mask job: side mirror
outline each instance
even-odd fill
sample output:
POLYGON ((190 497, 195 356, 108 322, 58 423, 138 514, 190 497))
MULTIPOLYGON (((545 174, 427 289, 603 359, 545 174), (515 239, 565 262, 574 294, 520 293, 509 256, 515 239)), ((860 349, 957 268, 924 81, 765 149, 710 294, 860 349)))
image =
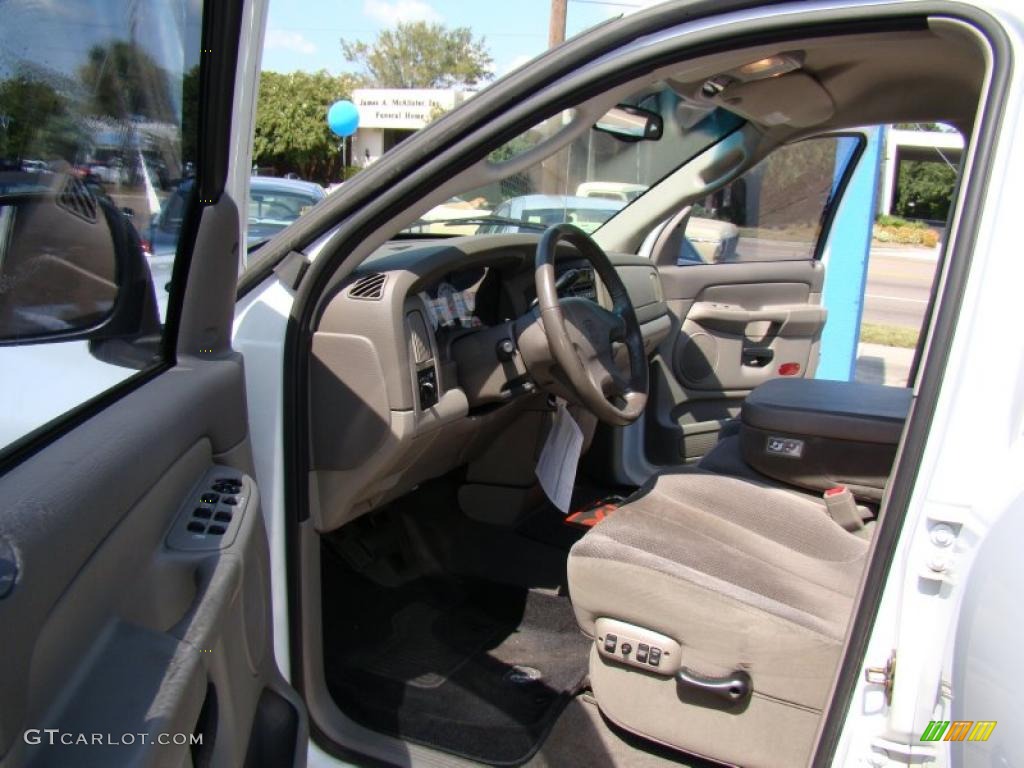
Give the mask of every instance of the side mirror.
POLYGON ((623 141, 634 142, 644 140, 657 140, 661 138, 663 131, 663 118, 657 113, 643 108, 625 104, 620 104, 611 109, 596 122, 594 129, 609 134, 623 141))
POLYGON ((0 200, 0 346, 34 344, 83 339, 95 343, 115 339, 122 341, 154 334, 159 336, 160 325, 153 285, 139 236, 129 220, 111 201, 95 195, 79 178, 55 173, 47 185, 4 184, 0 200))

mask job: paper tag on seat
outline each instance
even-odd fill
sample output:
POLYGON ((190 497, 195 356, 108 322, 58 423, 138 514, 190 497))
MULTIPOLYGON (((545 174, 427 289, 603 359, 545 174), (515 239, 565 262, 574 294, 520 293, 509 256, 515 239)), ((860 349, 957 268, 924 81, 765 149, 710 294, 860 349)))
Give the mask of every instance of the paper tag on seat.
POLYGON ((583 443, 583 432, 568 411, 563 401, 559 400, 554 421, 541 452, 536 470, 536 475, 546 495, 555 506, 565 514, 569 513, 574 483, 583 443))

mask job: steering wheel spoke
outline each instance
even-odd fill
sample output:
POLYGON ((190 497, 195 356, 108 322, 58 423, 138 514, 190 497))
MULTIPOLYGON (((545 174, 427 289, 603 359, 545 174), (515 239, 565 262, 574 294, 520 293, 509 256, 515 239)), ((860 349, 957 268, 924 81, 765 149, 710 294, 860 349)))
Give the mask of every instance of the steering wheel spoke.
POLYGON ((538 306, 551 356, 564 373, 579 400, 600 419, 613 425, 625 425, 637 419, 645 408, 648 386, 648 370, 642 335, 630 298, 618 274, 605 253, 586 233, 571 224, 558 224, 546 230, 538 245, 535 272, 538 306), (558 299, 555 268, 557 244, 562 240, 569 242, 594 268, 612 299, 612 310, 606 309, 592 301, 578 298, 558 299), (629 375, 624 375, 615 363, 616 343, 624 344, 629 354, 629 375))

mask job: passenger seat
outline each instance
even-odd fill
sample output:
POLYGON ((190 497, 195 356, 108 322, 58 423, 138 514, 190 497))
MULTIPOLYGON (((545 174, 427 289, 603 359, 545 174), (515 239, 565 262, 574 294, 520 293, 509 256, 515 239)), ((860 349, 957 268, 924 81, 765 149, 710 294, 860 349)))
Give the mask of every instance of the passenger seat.
POLYGON ((832 682, 867 551, 867 542, 837 525, 815 498, 748 480, 688 468, 658 476, 648 489, 584 536, 572 549, 568 561, 569 591, 580 627, 595 639, 590 661, 590 681, 601 712, 621 727, 655 741, 721 761, 770 768, 804 764, 832 682))

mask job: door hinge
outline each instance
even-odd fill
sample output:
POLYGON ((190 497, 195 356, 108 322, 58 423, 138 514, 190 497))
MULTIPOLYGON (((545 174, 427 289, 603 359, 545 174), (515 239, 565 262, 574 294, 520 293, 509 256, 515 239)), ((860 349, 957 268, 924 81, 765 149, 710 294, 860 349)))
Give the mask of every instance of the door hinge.
POLYGON ((885 701, 887 706, 891 705, 896 665, 896 653, 893 649, 884 666, 885 667, 867 667, 864 671, 864 680, 869 684, 882 686, 884 691, 885 701))

